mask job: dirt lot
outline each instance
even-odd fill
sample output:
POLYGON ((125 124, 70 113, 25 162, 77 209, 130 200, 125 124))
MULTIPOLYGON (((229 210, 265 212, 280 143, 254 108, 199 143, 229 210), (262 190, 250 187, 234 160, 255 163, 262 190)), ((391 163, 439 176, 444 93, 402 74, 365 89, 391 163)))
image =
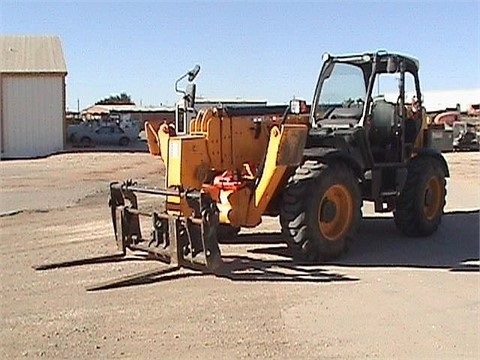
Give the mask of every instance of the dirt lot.
POLYGON ((236 358, 311 359, 405 358, 410 359, 478 359, 480 355, 479 305, 480 301, 479 263, 480 153, 459 153, 445 154, 451 168, 446 211, 440 230, 427 239, 407 239, 397 233, 390 214, 375 217, 369 204, 364 206, 364 220, 356 239, 345 256, 335 263, 307 266, 293 264, 280 239, 277 219, 266 219, 256 235, 244 230, 236 244, 223 244, 222 250, 233 271, 232 276, 220 278, 184 271, 165 280, 155 277, 116 289, 94 292, 85 292, 85 286, 163 265, 156 262, 130 258, 121 261, 36 272, 31 266, 39 263, 113 253, 115 248, 107 203, 107 187, 111 180, 137 179, 146 184, 162 185, 162 164, 145 153, 80 153, 58 155, 43 159, 1 162, 0 216, 1 316, 0 339, 0 358, 91 359, 123 358, 138 359, 232 359, 236 358))

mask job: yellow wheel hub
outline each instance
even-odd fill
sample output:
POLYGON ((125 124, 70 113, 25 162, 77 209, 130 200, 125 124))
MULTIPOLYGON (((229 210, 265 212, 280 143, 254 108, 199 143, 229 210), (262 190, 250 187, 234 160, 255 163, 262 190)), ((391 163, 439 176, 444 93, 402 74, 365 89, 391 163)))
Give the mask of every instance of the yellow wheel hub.
POLYGON ((351 192, 343 185, 336 184, 330 187, 325 193, 320 202, 318 217, 319 227, 322 234, 327 240, 334 241, 341 239, 345 236, 350 227, 354 217, 354 203, 351 192))
POLYGON ((425 215, 428 220, 432 220, 436 216, 437 216, 440 210, 442 201, 442 186, 440 181, 438 177, 434 176, 429 179, 426 187, 424 197, 424 211, 425 215))

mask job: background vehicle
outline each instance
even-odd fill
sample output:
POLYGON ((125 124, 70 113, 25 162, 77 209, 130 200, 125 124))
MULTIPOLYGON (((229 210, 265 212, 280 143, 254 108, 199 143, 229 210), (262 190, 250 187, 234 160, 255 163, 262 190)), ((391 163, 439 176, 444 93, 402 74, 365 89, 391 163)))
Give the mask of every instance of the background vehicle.
POLYGON ((70 136, 70 141, 74 144, 79 144, 83 146, 88 146, 96 144, 100 145, 101 144, 127 146, 138 139, 138 130, 134 129, 123 129, 119 126, 115 125, 93 126, 94 125, 77 125, 77 126, 70 136))
MULTIPOLYGON (((393 212, 396 226, 407 236, 426 236, 436 231, 440 223, 445 203, 445 178, 449 176, 447 164, 439 152, 425 147, 426 118, 422 106, 417 60, 400 54, 378 52, 337 56, 325 55, 310 113, 305 113, 306 105, 297 99, 291 102, 287 112, 280 117, 258 109, 240 109, 232 107, 215 107, 201 110, 191 122, 186 135, 177 136, 174 129, 165 124, 146 123, 146 129, 150 154, 161 156, 167 169, 165 189, 144 188, 131 181, 112 183, 110 187, 110 205, 117 243, 120 249, 144 250, 171 264, 215 270, 222 264, 218 241, 226 231, 231 237, 242 227, 255 227, 261 223, 263 216, 279 216, 285 240, 294 255, 313 261, 335 258, 341 254, 361 218, 362 201, 373 201, 377 212, 393 212), (138 193, 166 196, 165 208, 149 213, 138 210, 138 193), (396 80, 395 94, 380 93, 378 84, 388 75, 396 80), (415 98, 409 105, 405 95, 406 76, 414 86, 415 98), (149 237, 143 237, 146 220, 149 225, 149 237)), ((190 108, 194 102, 195 86, 188 86, 184 99, 190 108)), ((198 67, 184 75, 192 81, 198 73, 198 67)))
POLYGON ((472 122, 464 121, 457 121, 453 123, 453 145, 454 149, 458 151, 463 150, 480 150, 480 141, 479 143, 480 135, 480 129, 478 124, 472 122))
POLYGON ((468 116, 477 117, 479 117, 480 115, 480 104, 471 104, 468 109, 467 112, 468 116))
POLYGON ((99 127, 96 123, 84 121, 81 121, 76 123, 68 125, 67 130, 67 138, 69 142, 73 142, 75 133, 79 131, 86 131, 85 128, 99 127))

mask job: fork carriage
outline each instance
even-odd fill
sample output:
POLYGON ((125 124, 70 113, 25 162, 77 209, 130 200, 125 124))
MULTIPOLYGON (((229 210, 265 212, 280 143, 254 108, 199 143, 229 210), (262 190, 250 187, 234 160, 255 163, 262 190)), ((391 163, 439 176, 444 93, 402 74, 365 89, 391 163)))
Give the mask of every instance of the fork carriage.
POLYGON ((110 183, 110 190, 109 205, 111 210, 112 222, 118 249, 125 255, 127 249, 134 251, 144 251, 161 261, 171 265, 209 271, 214 271, 220 267, 222 263, 220 251, 217 239, 217 232, 219 221, 219 212, 215 203, 208 194, 201 191, 184 191, 172 189, 164 189, 140 187, 134 182, 127 181, 123 183, 115 182, 110 183), (186 200, 193 211, 191 216, 185 216, 165 211, 155 212, 145 212, 139 209, 137 198, 138 193, 156 196, 173 196, 186 200), (143 236, 146 232, 141 229, 140 217, 149 217, 151 221, 150 234, 143 236))

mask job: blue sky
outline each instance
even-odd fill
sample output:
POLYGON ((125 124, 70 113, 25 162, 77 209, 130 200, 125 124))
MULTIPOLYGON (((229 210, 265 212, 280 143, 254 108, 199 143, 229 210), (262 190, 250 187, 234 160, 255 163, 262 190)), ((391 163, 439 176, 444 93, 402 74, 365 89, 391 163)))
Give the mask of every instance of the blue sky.
POLYGON ((0 0, 0 33, 20 35, 60 35, 68 67, 67 86, 67 108, 76 109, 78 98, 83 109, 101 98, 122 92, 130 94, 135 102, 145 105, 173 104, 178 97, 174 90, 175 79, 197 63, 203 68, 197 80, 197 94, 212 98, 230 98, 265 99, 272 102, 286 102, 294 96, 311 99, 321 64, 321 54, 327 51, 335 54, 386 49, 412 55, 420 59, 420 72, 423 90, 471 89, 480 87, 480 1, 269 1, 212 1, 154 2, 142 1, 120 2, 108 1, 88 2, 84 1, 30 2, 0 0))

